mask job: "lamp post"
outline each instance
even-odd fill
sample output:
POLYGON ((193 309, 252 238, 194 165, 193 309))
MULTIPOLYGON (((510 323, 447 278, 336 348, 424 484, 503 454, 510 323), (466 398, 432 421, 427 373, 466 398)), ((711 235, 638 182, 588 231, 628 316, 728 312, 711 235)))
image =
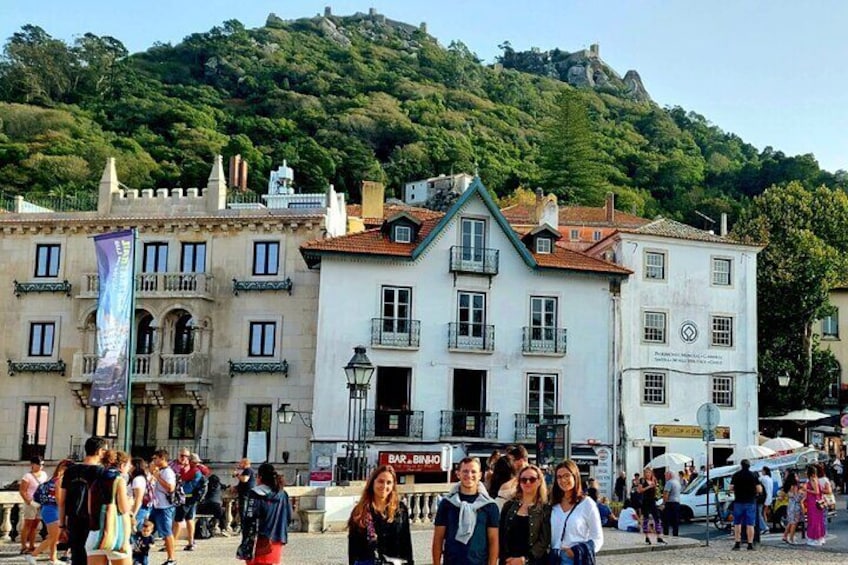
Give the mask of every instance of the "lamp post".
POLYGON ((370 387, 370 381, 375 370, 374 366, 366 355, 366 348, 360 345, 355 347, 353 356, 344 368, 349 392, 349 401, 345 471, 348 482, 352 480, 363 480, 365 469, 365 444, 363 430, 367 392, 370 387))

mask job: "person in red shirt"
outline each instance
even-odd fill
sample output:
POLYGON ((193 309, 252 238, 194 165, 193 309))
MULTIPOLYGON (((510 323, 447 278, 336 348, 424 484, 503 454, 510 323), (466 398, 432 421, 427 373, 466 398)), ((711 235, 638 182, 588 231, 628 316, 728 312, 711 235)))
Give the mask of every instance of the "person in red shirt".
POLYGON ((186 524, 188 543, 183 550, 192 552, 195 548, 195 526, 196 522, 195 517, 198 500, 194 495, 202 479, 202 472, 198 466, 200 459, 196 454, 190 454, 188 458, 188 464, 183 466, 179 475, 179 479, 183 486, 186 497, 185 503, 177 507, 174 520, 173 530, 175 540, 178 539, 181 532, 183 522, 186 524))

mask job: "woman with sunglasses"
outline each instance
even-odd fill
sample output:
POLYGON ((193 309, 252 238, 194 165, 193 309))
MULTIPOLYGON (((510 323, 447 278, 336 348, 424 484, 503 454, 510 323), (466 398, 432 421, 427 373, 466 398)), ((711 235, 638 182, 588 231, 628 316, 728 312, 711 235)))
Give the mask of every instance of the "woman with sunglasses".
POLYGON ((521 470, 518 477, 518 485, 513 495, 503 506, 500 517, 499 532, 499 564, 504 565, 541 565, 547 562, 551 537, 550 508, 547 504, 547 489, 542 471, 536 465, 529 465, 521 470))
POLYGON ((594 501, 583 494, 579 469, 573 461, 566 459, 555 468, 555 482, 552 490, 551 531, 551 540, 552 553, 558 554, 560 565, 580 565, 587 562, 595 562, 591 556, 599 551, 604 541, 599 512, 594 501))

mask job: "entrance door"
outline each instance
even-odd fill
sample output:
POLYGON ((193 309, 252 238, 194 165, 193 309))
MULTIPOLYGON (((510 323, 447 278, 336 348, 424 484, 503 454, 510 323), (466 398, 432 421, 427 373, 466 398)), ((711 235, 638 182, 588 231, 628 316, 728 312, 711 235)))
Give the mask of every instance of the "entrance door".
POLYGON ((266 460, 270 460, 270 439, 272 416, 272 405, 246 405, 245 430, 243 448, 243 453, 242 457, 248 457, 248 443, 251 432, 264 432, 266 456, 266 460))
POLYGON ((453 436, 486 437, 485 429, 486 419, 486 371, 478 370, 455 369, 453 383, 453 436))
POLYGON ((45 403, 25 403, 25 418, 22 442, 21 455, 21 460, 28 460, 36 456, 45 457, 48 431, 49 411, 49 404, 45 403))
POLYGON ((375 436, 389 437, 393 436, 404 437, 409 436, 411 415, 410 406, 410 392, 411 370, 405 367, 381 367, 377 368, 376 401, 376 406, 374 424, 374 432, 375 436))
POLYGON ((146 460, 149 460, 156 448, 156 426, 158 407, 154 405, 133 405, 133 419, 132 423, 133 431, 131 449, 131 454, 135 457, 140 457, 146 460))

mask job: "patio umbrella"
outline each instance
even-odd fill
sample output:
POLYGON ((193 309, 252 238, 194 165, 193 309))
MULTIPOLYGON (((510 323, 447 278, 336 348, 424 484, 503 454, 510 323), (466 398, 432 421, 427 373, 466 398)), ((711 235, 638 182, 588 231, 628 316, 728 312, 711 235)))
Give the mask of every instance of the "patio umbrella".
POLYGON ((692 462, 692 458, 679 453, 669 452, 671 453, 665 453, 658 456, 649 461, 646 466, 649 466, 653 468, 665 468, 675 466, 681 466, 687 463, 692 462))
POLYGON ((828 418, 831 415, 808 409, 802 409, 800 410, 795 410, 781 416, 769 418, 771 420, 781 420, 801 422, 806 422, 820 420, 824 418, 828 418))
POLYGON ((736 462, 740 461, 743 459, 758 459, 768 457, 775 454, 776 451, 763 445, 749 445, 744 447, 738 448, 733 451, 727 459, 736 462))
POLYGON ((772 439, 760 433, 758 436, 757 443, 760 445, 766 444, 764 443, 768 441, 772 439))
POLYGON ((787 437, 775 437, 777 438, 770 439, 762 444, 763 447, 767 447, 778 452, 791 451, 804 446, 801 442, 787 437))

